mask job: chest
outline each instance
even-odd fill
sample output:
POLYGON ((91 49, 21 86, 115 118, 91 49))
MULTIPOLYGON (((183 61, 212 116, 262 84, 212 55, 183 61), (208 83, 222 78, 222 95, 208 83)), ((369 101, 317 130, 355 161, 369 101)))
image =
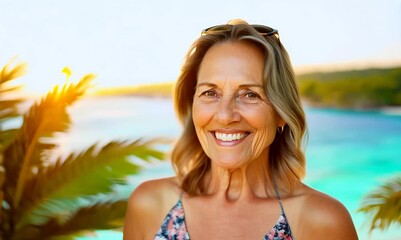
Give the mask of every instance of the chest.
POLYGON ((234 204, 220 205, 205 201, 196 201, 184 203, 185 215, 185 220, 188 232, 192 240, 205 239, 206 235, 209 240, 220 239, 264 239, 280 221, 282 216, 280 207, 276 199, 272 201, 248 204, 234 204))

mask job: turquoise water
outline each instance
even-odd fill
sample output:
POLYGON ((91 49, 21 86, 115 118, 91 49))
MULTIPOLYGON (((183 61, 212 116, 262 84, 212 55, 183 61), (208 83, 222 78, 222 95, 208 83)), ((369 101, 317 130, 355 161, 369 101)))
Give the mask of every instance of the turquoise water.
MULTIPOLYGON (((378 112, 347 111, 307 108, 306 111, 309 129, 309 138, 306 150, 307 158, 307 175, 305 182, 311 186, 340 200, 350 212, 357 228, 360 239, 401 239, 401 229, 394 226, 384 233, 374 232, 369 238, 364 223, 366 216, 356 211, 364 195, 378 185, 401 171, 401 115, 378 112)), ((171 99, 151 99, 123 97, 120 98, 84 99, 70 110, 74 124, 69 134, 60 134, 58 138, 62 146, 59 150, 61 154, 82 149, 95 142, 104 142, 114 139, 132 139, 140 137, 148 138, 161 136, 176 137, 181 132, 173 111, 171 99)), ((122 188, 120 194, 128 195, 137 184, 148 179, 170 176, 174 173, 167 162, 149 165, 140 175, 129 178, 132 184, 128 187, 122 188)), ((99 231, 96 239, 122 239, 122 233, 109 231, 99 231)), ((79 239, 93 239, 93 236, 79 239)))

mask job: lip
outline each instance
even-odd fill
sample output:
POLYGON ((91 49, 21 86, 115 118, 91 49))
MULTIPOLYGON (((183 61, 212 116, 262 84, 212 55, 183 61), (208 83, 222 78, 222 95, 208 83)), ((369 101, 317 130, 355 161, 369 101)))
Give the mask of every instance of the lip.
POLYGON ((220 129, 216 130, 210 131, 210 133, 215 140, 218 145, 223 146, 234 146, 239 144, 246 139, 250 132, 241 130, 229 129, 220 129), (222 134, 239 134, 244 135, 242 138, 234 140, 224 141, 216 137, 216 132, 222 134))

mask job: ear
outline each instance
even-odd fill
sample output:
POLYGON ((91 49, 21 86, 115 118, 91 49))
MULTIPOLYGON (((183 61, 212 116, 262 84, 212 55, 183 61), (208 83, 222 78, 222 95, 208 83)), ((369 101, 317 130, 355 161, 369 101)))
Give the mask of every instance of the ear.
POLYGON ((278 115, 278 119, 277 124, 278 122, 278 127, 282 127, 282 126, 286 125, 286 122, 281 118, 282 117, 278 115))

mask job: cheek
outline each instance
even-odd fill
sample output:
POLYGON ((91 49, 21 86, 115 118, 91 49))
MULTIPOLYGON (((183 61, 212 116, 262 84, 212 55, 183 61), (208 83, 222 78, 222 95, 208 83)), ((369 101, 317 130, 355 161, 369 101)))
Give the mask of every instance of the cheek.
POLYGON ((208 111, 208 108, 204 105, 194 102, 192 108, 192 116, 195 128, 197 129, 203 127, 209 122, 210 118, 210 111, 208 111))
POLYGON ((208 107, 202 104, 200 104, 194 103, 192 107, 192 116, 195 129, 197 137, 202 147, 207 154, 210 144, 208 136, 207 137, 208 132, 204 129, 206 126, 210 121, 213 115, 208 107))
POLYGON ((278 117, 274 110, 270 108, 259 109, 258 114, 253 115, 255 116, 249 119, 248 123, 256 129, 255 136, 252 143, 252 152, 255 154, 259 154, 265 149, 270 146, 274 139, 277 131, 278 121, 278 117))
POLYGON ((270 146, 273 141, 275 137, 275 130, 269 129, 264 129, 260 130, 256 133, 252 143, 252 151, 253 155, 255 155, 259 156, 264 150, 270 146))

